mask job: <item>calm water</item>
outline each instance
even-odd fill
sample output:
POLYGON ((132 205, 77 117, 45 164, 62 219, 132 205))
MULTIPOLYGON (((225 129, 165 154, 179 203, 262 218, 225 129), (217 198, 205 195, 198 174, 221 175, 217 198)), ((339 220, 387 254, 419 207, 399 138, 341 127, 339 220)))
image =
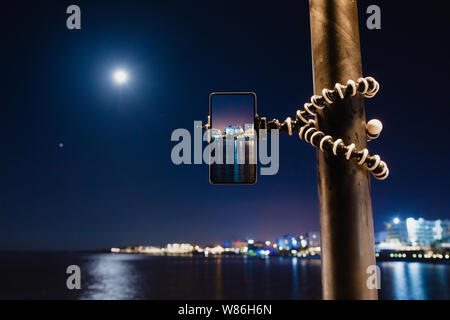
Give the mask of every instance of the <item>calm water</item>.
MULTIPOLYGON (((111 254, 11 253, 1 253, 0 258, 0 299, 7 299, 321 299, 320 261, 275 257, 263 259, 239 256, 231 257, 172 257, 123 254, 117 255, 111 254), (70 291, 66 289, 66 267, 72 264, 80 265, 82 273, 82 291, 70 291)), ((382 270, 382 284, 381 299, 450 299, 450 264, 429 264, 405 262, 384 262, 379 264, 382 270)))
POLYGON ((223 164, 213 164, 211 167, 211 181, 215 183, 225 184, 230 183, 253 183, 256 179, 256 164, 249 164, 255 160, 250 161, 250 154, 255 152, 255 141, 236 141, 238 140, 231 141, 225 140, 222 145, 223 164), (234 164, 225 164, 228 162, 234 164), (242 158, 238 157, 242 154, 242 158), (238 164, 243 163, 245 164, 238 164))

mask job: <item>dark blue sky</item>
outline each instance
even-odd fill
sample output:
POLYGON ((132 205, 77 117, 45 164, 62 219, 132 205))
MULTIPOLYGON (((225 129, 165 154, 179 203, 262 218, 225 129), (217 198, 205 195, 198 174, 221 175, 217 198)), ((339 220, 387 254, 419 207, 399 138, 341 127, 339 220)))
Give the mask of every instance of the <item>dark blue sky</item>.
POLYGON ((211 108, 212 118, 211 123, 213 128, 223 131, 225 127, 232 125, 233 126, 242 126, 243 129, 245 124, 253 124, 255 115, 255 99, 253 94, 236 94, 232 95, 226 94, 216 94, 211 97, 211 108))
MULTIPOLYGON (((258 97, 258 112, 269 119, 290 117, 312 95, 312 73, 308 6, 307 1, 70 1, 17 1, 2 7, 2 113, 0 119, 1 152, 0 165, 0 249, 83 249, 140 244, 164 244, 170 242, 214 243, 234 238, 272 239, 279 235, 318 230, 316 163, 315 149, 293 137, 281 136, 279 175, 259 177, 257 186, 213 186, 208 183, 208 166, 175 166, 170 162, 171 132, 178 127, 193 130, 193 120, 207 120, 209 93, 216 91, 254 91, 258 97), (66 30, 66 6, 75 3, 82 9, 82 31, 66 30), (120 89, 111 82, 110 74, 118 66, 129 69, 131 82, 120 89)), ((366 102, 368 118, 380 118, 385 126, 381 139, 370 143, 371 152, 380 154, 390 166, 391 176, 386 182, 372 181, 372 195, 376 230, 382 229, 384 222, 396 216, 410 216, 434 219, 449 217, 449 108, 446 96, 448 91, 449 45, 444 32, 450 25, 445 9, 426 1, 359 1, 364 72, 380 81, 382 89, 377 97, 366 102), (382 30, 370 31, 365 28, 365 10, 369 4, 379 4, 382 10, 382 30)))

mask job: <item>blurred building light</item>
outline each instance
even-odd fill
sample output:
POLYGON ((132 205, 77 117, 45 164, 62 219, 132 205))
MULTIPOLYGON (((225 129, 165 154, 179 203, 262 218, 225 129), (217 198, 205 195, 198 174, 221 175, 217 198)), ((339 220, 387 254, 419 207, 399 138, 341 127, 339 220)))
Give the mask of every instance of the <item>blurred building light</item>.
POLYGON ((307 241, 303 239, 301 241, 301 245, 304 249, 307 245, 307 241))

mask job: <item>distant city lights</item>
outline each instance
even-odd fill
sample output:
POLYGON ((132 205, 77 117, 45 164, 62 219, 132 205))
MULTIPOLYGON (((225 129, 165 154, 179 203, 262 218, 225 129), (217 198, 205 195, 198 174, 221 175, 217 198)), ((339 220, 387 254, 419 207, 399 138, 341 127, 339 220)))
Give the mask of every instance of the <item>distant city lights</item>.
MULTIPOLYGON (((416 261, 425 260, 437 263, 441 260, 450 260, 450 220, 431 220, 408 218, 400 220, 398 217, 393 219, 394 224, 386 223, 385 238, 380 241, 381 237, 377 236, 375 246, 375 257, 380 260, 412 260, 416 261)), ((165 247, 143 246, 120 248, 111 248, 110 253, 136 253, 158 255, 195 255, 200 254, 204 256, 236 255, 257 256, 264 258, 271 256, 284 256, 309 259, 317 259, 321 257, 320 238, 319 232, 309 232, 304 235, 297 236, 287 235, 276 238, 275 241, 257 241, 253 238, 243 241, 239 239, 210 246, 202 246, 185 243, 177 243, 169 244, 165 247)))

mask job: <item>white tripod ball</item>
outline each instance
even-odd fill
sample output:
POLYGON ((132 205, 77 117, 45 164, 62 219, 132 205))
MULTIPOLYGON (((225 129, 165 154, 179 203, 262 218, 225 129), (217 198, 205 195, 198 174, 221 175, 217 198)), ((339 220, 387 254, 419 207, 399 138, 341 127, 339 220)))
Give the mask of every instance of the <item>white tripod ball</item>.
POLYGON ((382 125, 381 121, 377 120, 378 119, 373 119, 368 122, 366 128, 368 133, 372 136, 379 136, 381 133, 383 129, 383 125, 382 125))

